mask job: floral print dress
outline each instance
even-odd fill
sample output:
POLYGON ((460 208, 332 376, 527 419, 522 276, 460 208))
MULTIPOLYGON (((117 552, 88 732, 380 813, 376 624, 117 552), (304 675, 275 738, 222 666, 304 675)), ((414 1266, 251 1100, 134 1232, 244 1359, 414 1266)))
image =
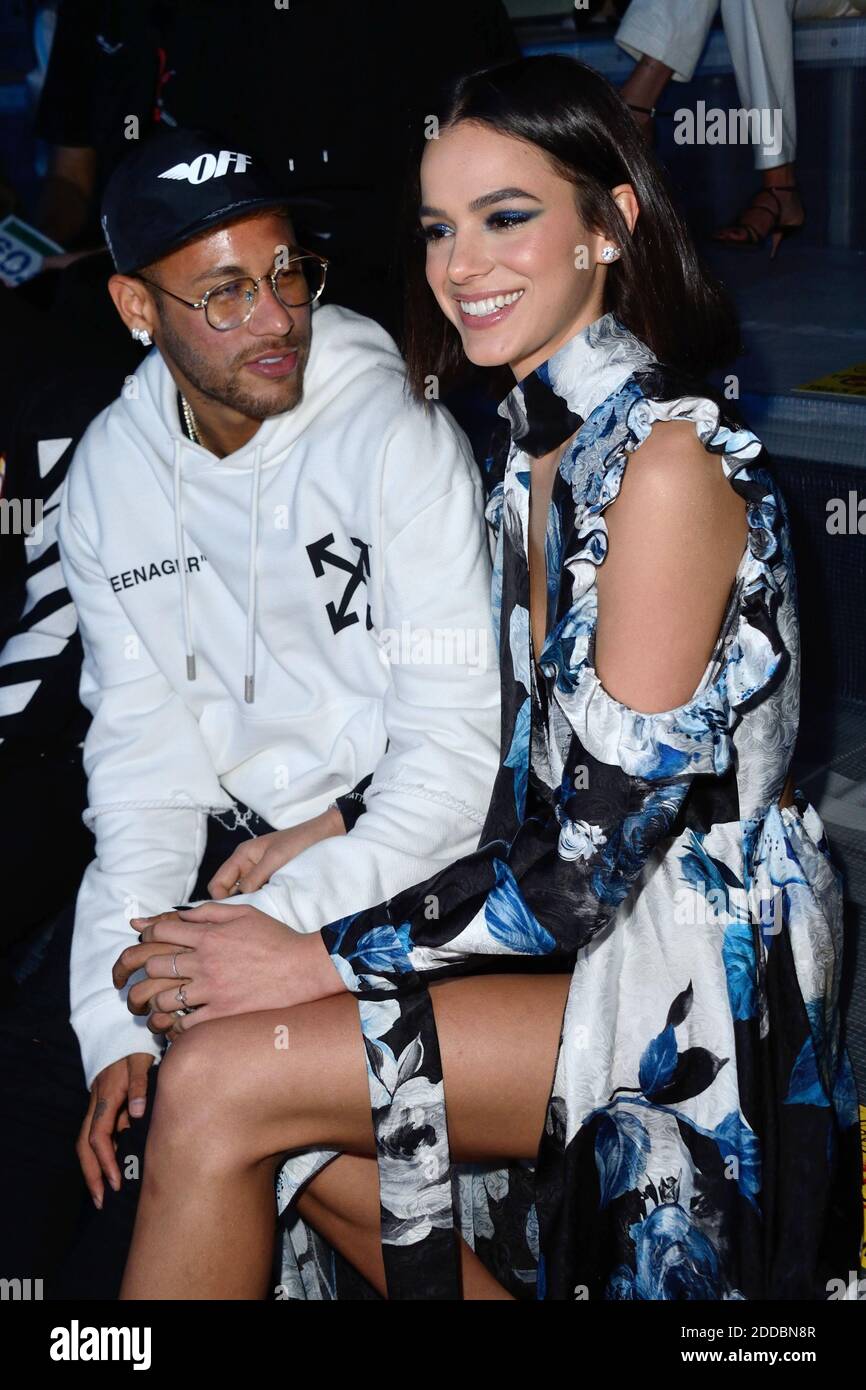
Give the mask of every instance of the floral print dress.
MULTIPOLYGON (((658 362, 610 313, 580 332, 516 387, 499 409, 512 426, 507 466, 487 508, 498 539, 492 593, 502 684, 502 758, 479 848, 423 884, 323 929, 333 963, 358 1000, 377 1147, 382 1245, 389 1299, 459 1299, 458 1230, 502 1283, 519 1299, 827 1299, 828 1281, 856 1270, 860 1218, 857 1098, 838 1018, 842 894, 818 814, 798 790, 794 806, 779 809, 798 727, 799 663, 795 580, 785 511, 760 443, 697 387, 658 362), (747 506, 748 538, 714 651, 694 696, 680 708, 645 715, 617 702, 602 687, 593 665, 598 569, 607 554, 606 508, 616 499, 630 456, 660 420, 688 420, 747 506), (430 978, 504 970, 571 972, 545 1125, 537 1157, 493 1166, 452 1163, 437 1033, 427 985, 430 978), (580 427, 555 476, 547 529, 548 633, 536 667, 529 632, 528 520, 531 455, 524 450, 538 421, 563 416, 560 441, 580 427)), ((335 1153, 315 1149, 290 1157, 277 1180, 284 1225, 281 1298, 361 1297, 334 1251, 291 1210, 294 1195, 335 1153)))

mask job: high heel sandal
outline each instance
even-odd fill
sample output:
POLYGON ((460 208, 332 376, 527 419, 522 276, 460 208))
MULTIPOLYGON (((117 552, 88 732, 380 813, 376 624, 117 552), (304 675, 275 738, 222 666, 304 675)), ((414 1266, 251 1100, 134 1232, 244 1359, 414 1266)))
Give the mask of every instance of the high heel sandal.
POLYGON ((800 222, 786 224, 782 222, 782 207, 776 191, 799 191, 798 185, 779 185, 777 189, 769 186, 762 187, 755 195, 748 207, 739 216, 736 222, 714 233, 712 239, 716 243, 737 249, 755 251, 769 238, 771 242, 770 260, 774 259, 783 239, 802 230, 805 223, 805 211, 800 222), (772 219, 765 233, 761 233, 749 222, 744 221, 743 216, 754 211, 764 213, 772 219), (720 234, 734 227, 743 228, 747 235, 743 238, 732 238, 720 234), (775 209, 763 205, 756 200, 768 193, 774 201, 775 209))

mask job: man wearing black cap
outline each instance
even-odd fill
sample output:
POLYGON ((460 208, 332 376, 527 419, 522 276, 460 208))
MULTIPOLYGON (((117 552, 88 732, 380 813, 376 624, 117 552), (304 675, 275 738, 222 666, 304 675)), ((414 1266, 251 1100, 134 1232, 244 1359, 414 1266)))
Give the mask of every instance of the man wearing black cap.
MULTIPOLYGON (((155 336, 182 393, 183 420, 205 434, 218 456, 231 452, 250 438, 261 420, 299 403, 309 346, 307 305, 316 302, 324 284, 327 259, 289 246, 286 210, 298 207, 248 153, 224 148, 220 140, 200 133, 181 131, 149 141, 119 166, 103 197, 101 224, 117 273, 108 286, 120 317, 141 342, 155 336), (257 356, 251 356, 250 331, 235 333, 250 323, 262 276, 237 277, 243 267, 230 260, 240 242, 267 241, 268 271, 275 274, 271 292, 280 308, 304 308, 280 334, 254 333, 257 356), (173 250, 172 271, 189 282, 196 294, 192 300, 176 293, 156 268, 173 250), (197 318, 168 311, 168 299, 202 311, 197 318), (245 231, 242 222, 267 211, 275 215, 245 231), (271 361, 263 339, 279 335, 276 360, 271 361), (238 336, 246 339, 239 353, 238 336)), ((255 323, 262 321, 265 310, 258 308, 255 323)))
MULTIPOLYGON (((119 315, 131 333, 156 345, 118 399, 92 422, 74 455, 62 501, 59 531, 63 574, 76 605, 84 648, 81 698, 93 716, 85 744, 90 824, 97 844, 78 896, 71 965, 71 1005, 91 1101, 78 1149, 87 1184, 97 1207, 125 1186, 112 1139, 145 1112, 149 1068, 162 1052, 161 1038, 127 1008, 126 995, 148 956, 158 953, 162 971, 148 967, 144 1014, 156 993, 177 985, 180 1006, 208 1009, 211 1017, 280 1005, 287 925, 315 946, 321 925, 419 881, 475 846, 497 761, 498 691, 489 614, 489 562, 478 477, 467 440, 443 408, 422 409, 404 394, 402 362, 389 336, 374 321, 320 300, 327 264, 296 243, 285 196, 250 153, 198 132, 174 131, 137 148, 112 177, 103 200, 102 226, 118 272, 108 284, 119 315), (111 967, 136 940, 128 921, 208 894, 201 878, 206 837, 217 817, 249 834, 285 831, 284 865, 264 886, 219 908, 222 992, 204 970, 178 972, 166 946, 138 947, 133 978, 115 989, 111 967), (348 833, 332 805, 370 772, 365 812, 348 833)), ((173 1019, 156 1014, 150 1022, 163 1032, 173 1019)))

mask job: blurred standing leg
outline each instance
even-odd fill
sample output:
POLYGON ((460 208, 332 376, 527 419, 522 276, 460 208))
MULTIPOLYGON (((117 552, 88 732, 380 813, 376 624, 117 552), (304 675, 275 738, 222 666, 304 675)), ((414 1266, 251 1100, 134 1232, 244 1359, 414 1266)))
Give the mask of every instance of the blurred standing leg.
POLYGON ((670 67, 674 80, 686 82, 691 80, 719 6, 719 0, 633 0, 615 33, 615 41, 638 61, 645 56, 670 67))
POLYGON ((762 170, 793 163, 796 155, 796 112, 794 82, 794 21, 837 17, 852 13, 848 0, 721 0, 722 19, 731 56, 741 103, 746 108, 780 110, 782 114, 781 149, 756 146, 756 168, 762 170))
POLYGON ((718 0, 633 0, 615 35, 615 41, 637 60, 635 68, 621 88, 622 95, 633 109, 636 121, 644 130, 646 138, 651 141, 654 110, 670 78, 686 83, 691 79, 718 8, 718 0))
POLYGON ((797 138, 794 50, 794 21, 838 17, 853 13, 848 0, 721 0, 721 12, 742 108, 772 113, 770 142, 754 144, 754 165, 762 176, 762 188, 734 225, 719 229, 714 239, 733 245, 755 245, 770 235, 774 255, 783 236, 803 226, 805 213, 797 185, 795 165, 797 138))

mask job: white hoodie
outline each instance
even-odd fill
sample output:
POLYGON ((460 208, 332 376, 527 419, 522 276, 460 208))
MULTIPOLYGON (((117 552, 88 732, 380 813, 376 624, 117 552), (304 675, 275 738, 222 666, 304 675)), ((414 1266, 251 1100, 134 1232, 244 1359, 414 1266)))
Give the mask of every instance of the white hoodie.
POLYGON ((425 410, 405 395, 403 363, 390 337, 374 321, 330 304, 315 311, 302 401, 295 409, 263 422, 247 446, 222 459, 184 438, 173 379, 155 348, 118 399, 90 424, 71 463, 58 526, 63 572, 76 606, 85 650, 80 697, 93 716, 84 747, 89 805, 84 817, 96 834, 96 853, 79 891, 71 963, 71 1013, 89 1085, 104 1066, 135 1051, 160 1055, 160 1044, 112 985, 111 968, 120 951, 137 940, 127 920, 189 900, 204 849, 208 811, 229 809, 234 795, 279 829, 317 815, 371 771, 366 811, 350 834, 316 844, 292 861, 259 892, 239 898, 305 932, 386 899, 475 848, 498 760, 499 695, 489 589, 490 565, 479 479, 466 438, 443 407, 425 410))

